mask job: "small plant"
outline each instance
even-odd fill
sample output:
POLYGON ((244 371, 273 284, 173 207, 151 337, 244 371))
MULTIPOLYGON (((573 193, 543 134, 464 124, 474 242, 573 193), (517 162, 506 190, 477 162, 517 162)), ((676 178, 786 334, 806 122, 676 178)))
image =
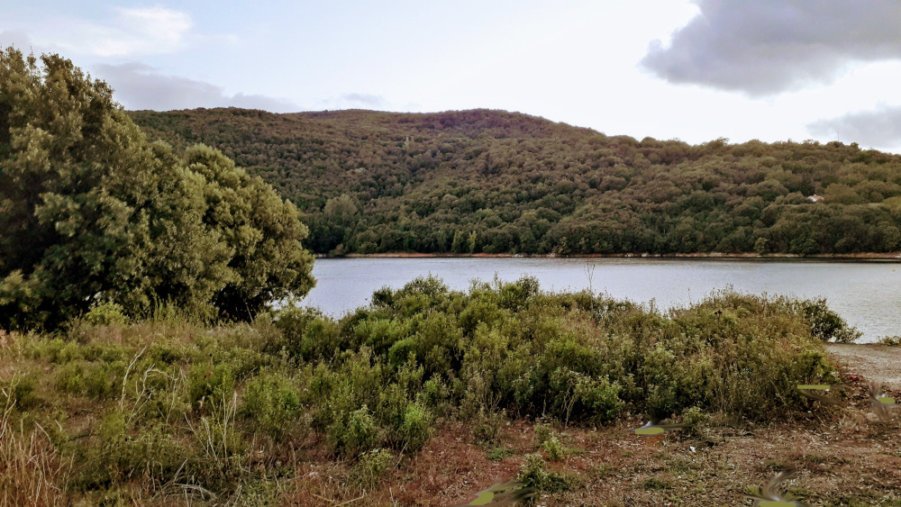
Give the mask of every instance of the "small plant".
POLYGON ((893 346, 901 346, 901 335, 896 336, 886 336, 882 338, 877 342, 882 345, 893 346))
POLYGON ((404 443, 404 448, 408 451, 416 451, 420 449, 428 439, 430 434, 431 416, 428 409, 417 403, 411 403, 407 407, 404 413, 403 420, 400 430, 404 443))
POLYGON ((544 460, 539 453, 533 453, 525 456, 525 460, 520 469, 517 479, 524 487, 550 493, 564 491, 568 490, 572 488, 572 480, 560 474, 548 471, 544 460))
POLYGON ((664 490, 671 489, 672 485, 667 481, 654 477, 652 477, 645 480, 642 484, 643 489, 650 491, 657 490, 664 490))
POLYGON ((259 429, 274 439, 280 438, 291 428, 297 425, 301 410, 300 397, 297 389, 289 378, 281 374, 275 373, 266 373, 252 379, 247 384, 244 396, 244 402, 241 413, 254 421, 259 429))
POLYGON ((234 391, 235 385, 235 376, 230 363, 220 363, 215 365, 211 363, 196 364, 190 369, 188 377, 188 386, 189 400, 193 408, 201 409, 206 405, 228 399, 234 391))
POLYGON ((383 449, 375 449, 362 453, 359 460, 352 470, 350 476, 351 482, 365 490, 372 490, 377 486, 386 473, 394 464, 394 456, 389 450, 383 449))
POLYGON ((490 461, 501 461, 511 456, 514 452, 510 449, 505 447, 493 447, 487 451, 486 456, 490 461))
POLYGON ((480 408, 473 425, 473 434, 477 442, 484 444, 494 444, 499 440, 500 430, 506 419, 505 415, 501 412, 486 412, 484 408, 480 408))
POLYGON ((114 302, 107 301, 107 302, 96 303, 91 307, 89 311, 84 314, 83 320, 90 325, 100 325, 104 326, 115 325, 123 325, 127 323, 128 319, 125 314, 124 308, 120 305, 114 302))
POLYGON ((552 461, 559 461, 563 459, 567 452, 557 435, 552 435, 544 441, 541 448, 547 453, 548 458, 552 461))
POLYGON ((350 413, 344 418, 339 418, 329 428, 329 435, 333 448, 349 456, 357 456, 364 452, 374 449, 378 445, 380 432, 375 420, 366 405, 350 413))
POLYGON ((539 423, 534 426, 534 430, 536 442, 537 446, 541 446, 551 437, 553 433, 551 428, 549 424, 543 423, 539 423))
POLYGON ((709 421, 709 415, 703 412, 699 407, 693 406, 682 412, 682 426, 688 433, 697 434, 702 426, 709 421))
POLYGON ((824 341, 834 341, 840 343, 851 343, 857 340, 862 334, 859 330, 848 325, 844 319, 828 307, 824 298, 815 300, 803 300, 798 303, 802 314, 809 324, 811 333, 816 337, 824 341))

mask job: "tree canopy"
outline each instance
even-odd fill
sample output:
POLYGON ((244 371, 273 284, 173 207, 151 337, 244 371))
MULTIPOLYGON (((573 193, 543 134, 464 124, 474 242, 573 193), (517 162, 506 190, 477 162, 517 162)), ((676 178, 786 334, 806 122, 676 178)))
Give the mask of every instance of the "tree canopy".
POLYGON ((235 109, 199 109, 161 113, 144 111, 129 113, 153 135, 179 145, 202 142, 215 146, 253 173, 263 177, 300 208, 311 231, 309 246, 316 252, 558 253, 563 254, 742 252, 810 254, 898 251, 901 247, 901 157, 840 143, 792 142, 731 144, 722 139, 695 146, 681 142, 613 136, 521 114, 487 110, 410 114, 357 111, 281 114, 235 109))
POLYGON ((144 314, 158 304, 171 303, 202 314, 247 319, 271 300, 306 293, 312 285, 311 258, 300 243, 308 234, 295 208, 258 177, 249 175, 216 149, 193 145, 180 154, 163 142, 151 142, 114 101, 111 89, 103 82, 90 79, 66 59, 56 55, 26 56, 11 48, 0 54, 0 327, 53 326, 102 302, 118 303, 130 316, 144 314))

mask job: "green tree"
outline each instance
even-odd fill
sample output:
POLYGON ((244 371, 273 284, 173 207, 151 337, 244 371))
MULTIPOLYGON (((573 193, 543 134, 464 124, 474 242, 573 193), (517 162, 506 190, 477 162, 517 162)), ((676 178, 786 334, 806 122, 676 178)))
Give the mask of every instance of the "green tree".
POLYGON ((0 54, 0 327, 55 326, 102 301, 118 302, 129 315, 139 315, 164 301, 204 314, 247 318, 268 299, 304 293, 311 287, 310 256, 299 243, 307 234, 293 207, 283 202, 269 186, 237 170, 224 156, 207 148, 193 148, 187 152, 188 163, 165 144, 150 142, 114 101, 108 85, 88 78, 68 60, 56 55, 42 56, 41 61, 10 48, 0 54), (239 298, 244 312, 234 311, 239 298))

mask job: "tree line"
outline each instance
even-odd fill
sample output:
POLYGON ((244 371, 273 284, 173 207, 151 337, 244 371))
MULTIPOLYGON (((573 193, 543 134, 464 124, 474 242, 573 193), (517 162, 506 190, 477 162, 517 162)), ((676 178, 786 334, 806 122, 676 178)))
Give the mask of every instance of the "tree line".
POLYGON ((247 170, 264 178, 299 207, 311 232, 308 245, 319 253, 380 252, 579 254, 738 252, 810 254, 898 251, 901 247, 901 157, 842 143, 792 142, 731 144, 722 139, 695 146, 681 142, 613 136, 521 114, 484 110, 423 114, 405 114, 363 111, 278 114, 238 109, 201 109, 161 113, 142 111, 130 115, 152 135, 177 145, 201 142, 217 147, 247 170))

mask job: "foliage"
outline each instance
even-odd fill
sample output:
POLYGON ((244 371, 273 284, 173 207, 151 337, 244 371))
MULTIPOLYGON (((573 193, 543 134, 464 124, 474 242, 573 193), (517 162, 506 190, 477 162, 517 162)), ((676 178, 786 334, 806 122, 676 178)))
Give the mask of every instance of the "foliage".
POLYGON ((248 381, 244 392, 242 413, 257 424, 260 430, 276 440, 281 438, 293 427, 297 426, 301 411, 300 396, 297 389, 291 379, 281 374, 275 373, 268 373, 259 375, 248 381))
POLYGON ((364 111, 281 114, 231 109, 129 113, 152 135, 180 145, 201 142, 216 146, 252 173, 263 177, 302 210, 311 229, 310 246, 316 252, 336 254, 409 251, 463 254, 475 253, 590 254, 725 252, 811 254, 847 254, 857 252, 889 252, 901 250, 901 157, 840 143, 792 142, 730 144, 720 140, 694 146, 681 142, 613 136, 521 114, 487 110, 458 111, 429 114, 404 114, 364 111), (807 198, 816 194, 824 198, 816 203, 807 198))
MULTIPOLYGON (((692 306, 667 313, 586 293, 546 294, 530 278, 510 283, 473 284, 467 292, 452 291, 436 279, 420 279, 396 290, 382 289, 373 305, 336 320, 308 310, 286 309, 246 322, 208 327, 194 319, 165 311, 166 318, 96 323, 86 318, 58 333, 8 334, 0 351, 0 402, 12 407, 4 413, 14 433, 13 459, 33 459, 44 464, 48 480, 86 503, 180 501, 189 493, 194 500, 240 503, 253 495, 267 495, 265 485, 290 477, 304 459, 333 459, 348 466, 348 486, 370 492, 393 466, 421 449, 447 420, 465 423, 474 442, 497 448, 510 417, 547 421, 537 426, 535 449, 553 461, 564 459, 568 451, 552 425, 563 424, 595 426, 609 423, 626 413, 673 419, 691 427, 704 423, 709 413, 763 422, 804 415, 809 406, 799 399, 797 384, 835 383, 835 373, 804 310, 808 303, 719 292, 692 306)), ((552 491, 572 486, 572 479, 549 471, 540 454, 527 458, 520 479, 538 490, 552 491)), ((22 483, 43 480, 17 468, 22 483)), ((493 459, 504 459, 504 450, 489 452, 493 459)))
POLYGON ((162 143, 151 143, 114 101, 109 86, 84 75, 72 62, 54 54, 37 59, 10 48, 0 54, 0 232, 0 328, 54 327, 95 307, 92 318, 113 318, 113 308, 127 316, 147 316, 157 304, 173 303, 194 313, 248 319, 271 300, 303 294, 311 287, 311 257, 300 246, 307 233, 294 206, 282 200, 269 185, 239 169, 219 151, 203 146, 190 147, 181 155, 162 143))
POLYGON ((351 481, 355 483, 365 490, 370 490, 376 487, 379 482, 385 474, 395 463, 395 458, 389 450, 383 449, 375 449, 362 454, 358 462, 354 467, 351 473, 351 481))
POLYGON ((572 488, 571 479, 557 473, 548 471, 545 463, 541 455, 537 453, 525 455, 525 460, 520 469, 517 479, 525 488, 531 488, 537 491, 548 492, 554 492, 565 491, 572 488))
POLYGON ((884 336, 877 342, 882 345, 895 346, 901 346, 901 336, 884 336))

